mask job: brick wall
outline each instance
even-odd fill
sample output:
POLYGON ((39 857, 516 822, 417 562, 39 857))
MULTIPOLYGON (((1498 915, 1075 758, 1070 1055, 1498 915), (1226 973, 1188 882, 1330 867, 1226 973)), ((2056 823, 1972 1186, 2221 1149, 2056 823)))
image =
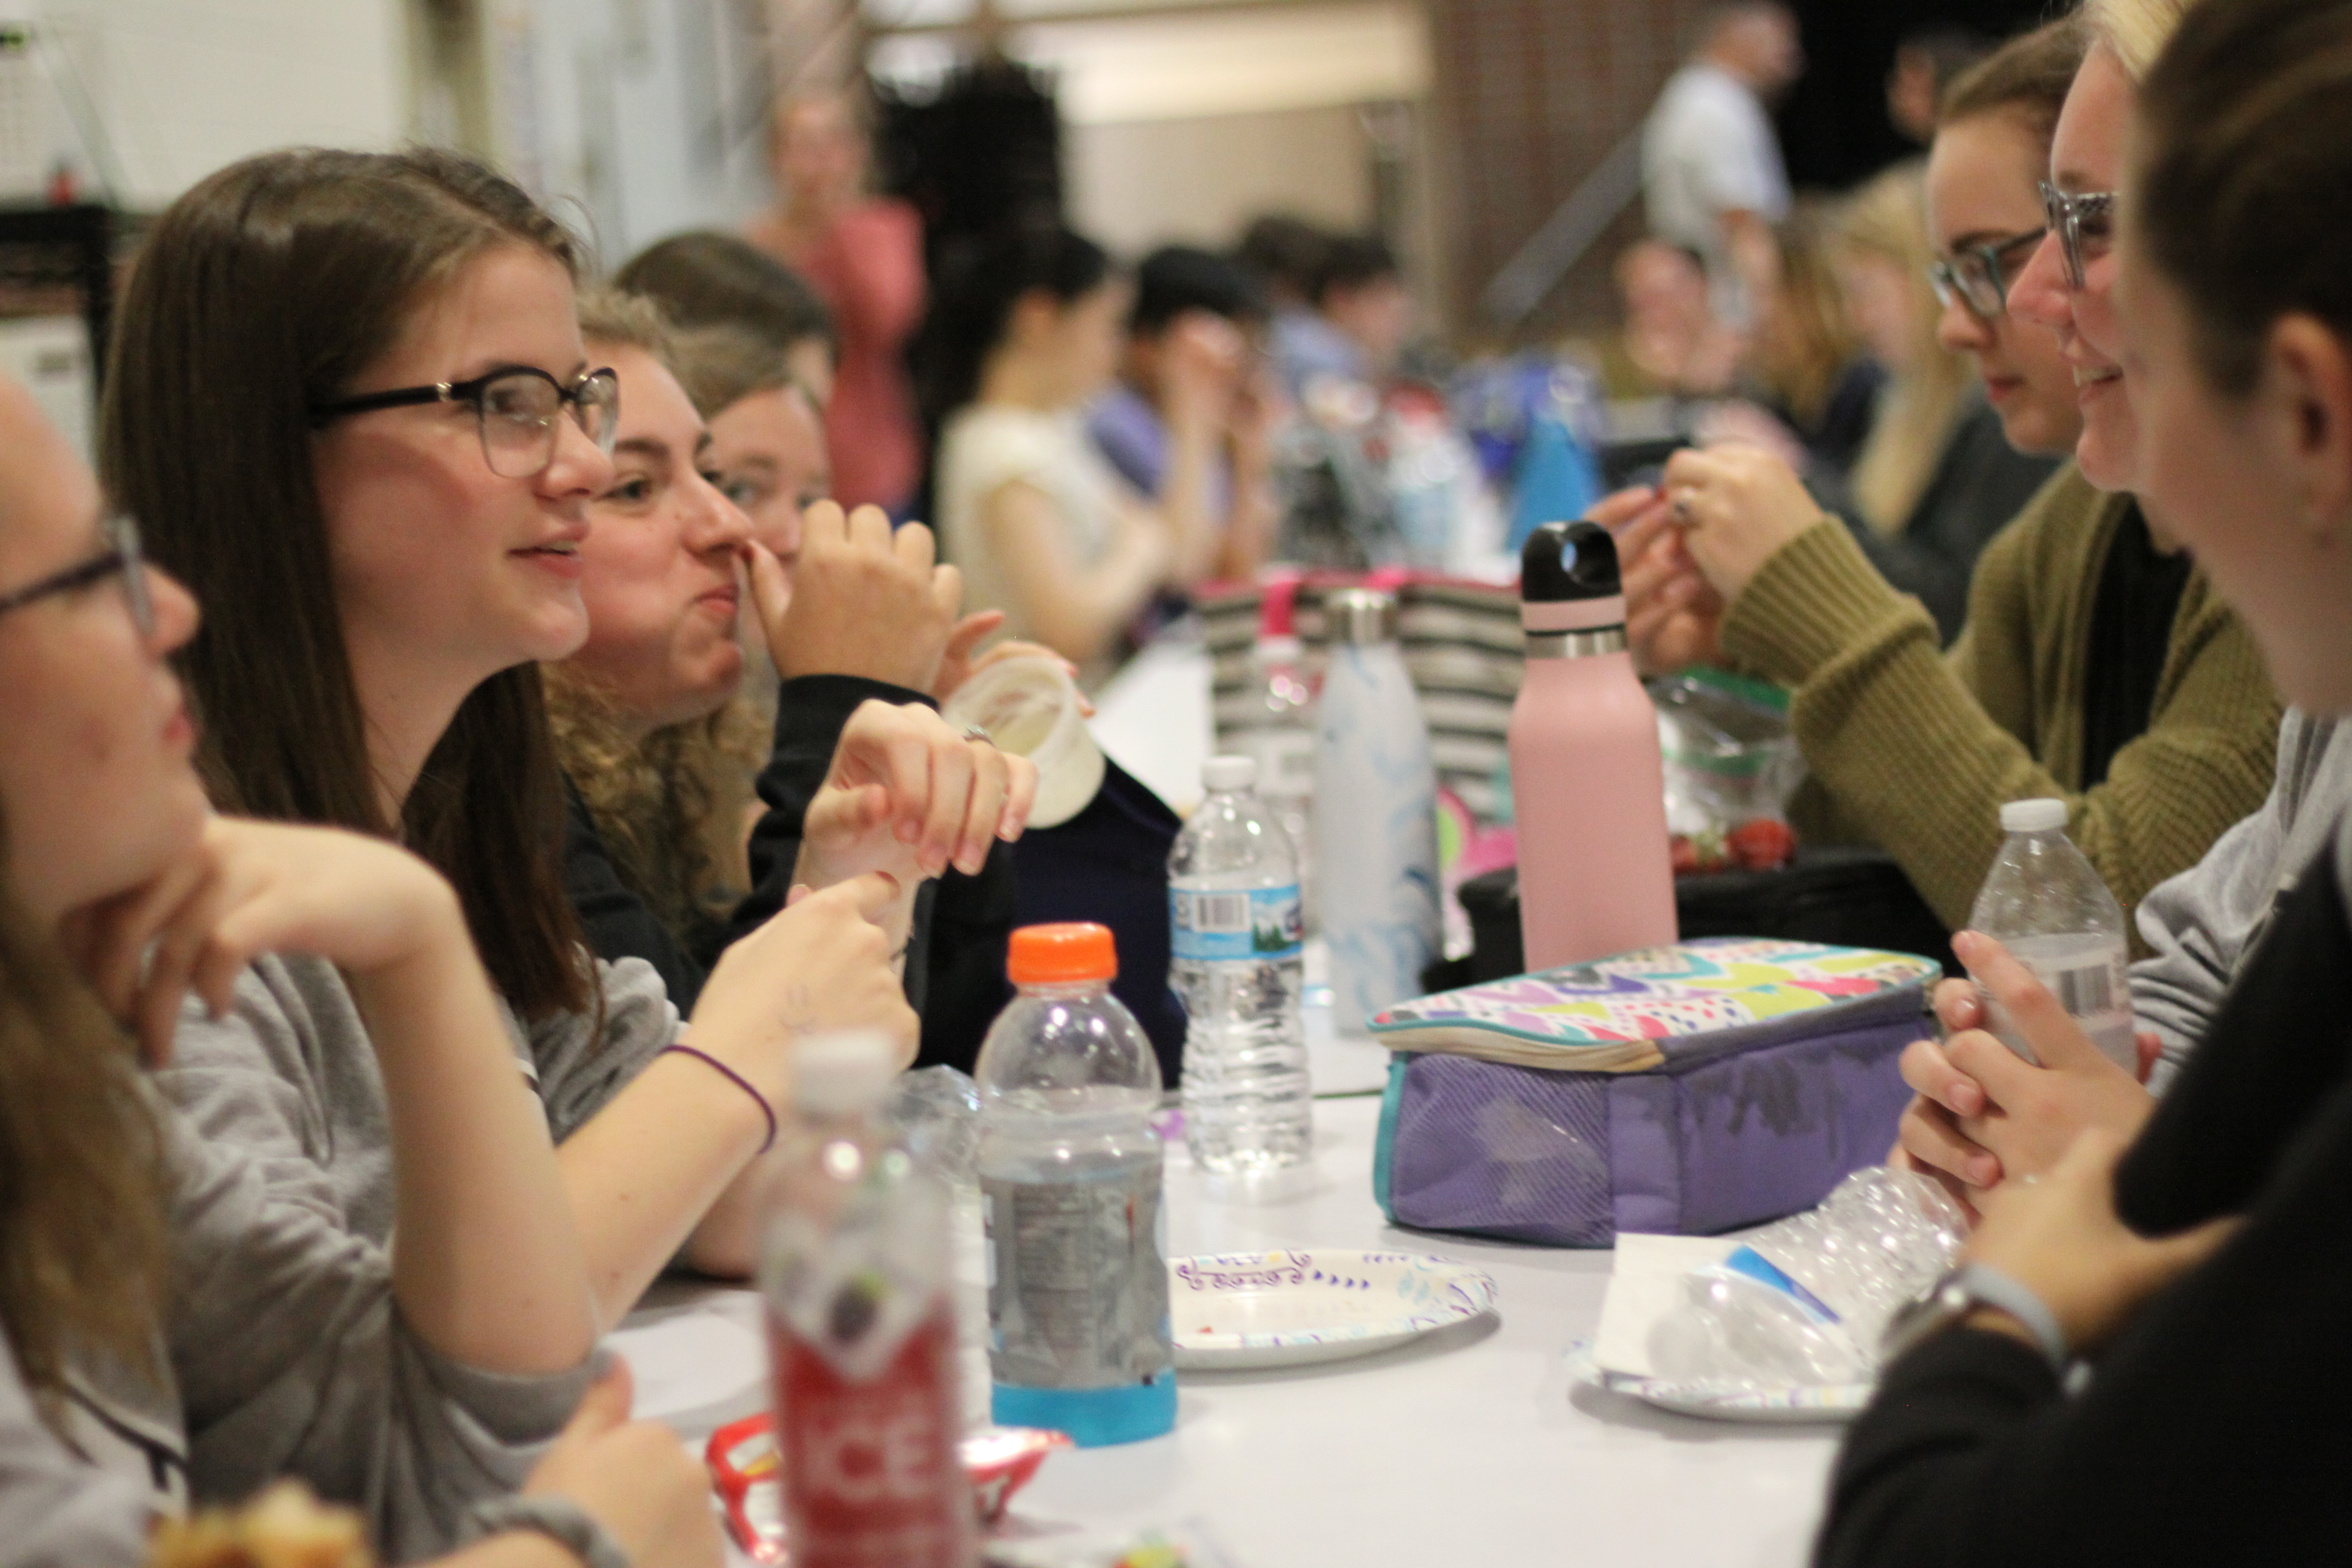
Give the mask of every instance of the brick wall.
MULTIPOLYGON (((1428 0, 1433 48, 1440 227, 1449 247, 1450 321, 1465 342, 1492 341, 1493 330, 1476 312, 1476 297, 1497 269, 1624 135, 1637 127, 1678 61, 1696 0, 1428 0)), ((1613 316, 1608 261, 1641 230, 1638 199, 1528 321, 1522 338, 1595 326, 1613 316)))

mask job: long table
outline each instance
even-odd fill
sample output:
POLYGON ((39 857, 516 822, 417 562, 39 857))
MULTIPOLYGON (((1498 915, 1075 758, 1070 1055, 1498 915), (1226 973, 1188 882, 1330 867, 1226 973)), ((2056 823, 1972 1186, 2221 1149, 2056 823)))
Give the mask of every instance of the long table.
MULTIPOLYGON (((1586 1568, 1801 1564, 1824 1496, 1835 1435, 1825 1428, 1733 1426, 1672 1415, 1571 1383, 1562 1352, 1596 1328, 1611 1254, 1538 1248, 1402 1231, 1386 1224, 1369 1186, 1379 1100, 1359 1094, 1317 1101, 1317 1156, 1292 1193, 1253 1200, 1221 1193, 1172 1146, 1168 1169, 1171 1247, 1177 1253, 1320 1247, 1423 1251, 1475 1265, 1497 1281, 1498 1314, 1372 1356, 1306 1367, 1182 1376, 1177 1430, 1160 1440, 1055 1455, 1014 1504, 1013 1527, 1025 1533, 1152 1528, 1201 1521, 1243 1568, 1586 1568)), ((764 1368, 752 1293, 664 1285, 617 1340, 638 1371, 642 1407, 698 1441, 720 1422, 761 1407, 764 1368)), ((1340 1068, 1370 1047, 1318 1040, 1318 1068, 1340 1068)))

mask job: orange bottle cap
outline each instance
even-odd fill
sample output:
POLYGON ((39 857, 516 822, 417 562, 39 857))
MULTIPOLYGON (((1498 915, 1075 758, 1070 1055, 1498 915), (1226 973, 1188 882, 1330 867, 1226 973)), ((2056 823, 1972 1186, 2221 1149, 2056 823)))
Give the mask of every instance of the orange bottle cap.
POLYGON ((1104 925, 1089 922, 1065 922, 1026 926, 1014 930, 1009 941, 1007 975, 1015 985, 1070 984, 1110 980, 1118 973, 1113 933, 1104 925))

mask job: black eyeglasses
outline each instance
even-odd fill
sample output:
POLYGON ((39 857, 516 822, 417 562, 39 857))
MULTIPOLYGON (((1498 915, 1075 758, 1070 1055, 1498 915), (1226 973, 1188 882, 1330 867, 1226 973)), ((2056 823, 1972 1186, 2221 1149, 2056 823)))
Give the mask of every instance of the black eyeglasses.
POLYGON ((2085 289, 2085 247, 2093 256, 2103 255, 2112 232, 2114 192, 2067 194, 2044 182, 2038 186, 2044 206, 2048 229, 2058 234, 2068 285, 2075 291, 2085 289))
POLYGON ((371 393, 310 406, 312 423, 320 426, 341 417, 391 407, 443 403, 464 403, 473 407, 486 462, 501 478, 536 478, 553 462, 558 438, 557 416, 567 410, 575 423, 608 458, 613 452, 617 433, 619 397, 616 372, 607 368, 587 372, 567 386, 545 371, 533 366, 503 366, 471 380, 371 393))
POLYGON ((2047 232, 2046 228, 2020 234, 2006 239, 1961 247, 1948 257, 1937 258, 1927 268, 1928 279, 1940 304, 1948 308, 1958 299, 1979 318, 1990 321, 2005 313, 2011 259, 2038 245, 2047 232))
POLYGON ((24 587, 0 594, 0 615, 20 609, 47 598, 81 589, 119 574, 122 582, 124 595, 133 624, 142 638, 152 638, 155 630, 155 618, 144 561, 135 524, 126 518, 114 518, 101 525, 108 545, 102 552, 24 587))

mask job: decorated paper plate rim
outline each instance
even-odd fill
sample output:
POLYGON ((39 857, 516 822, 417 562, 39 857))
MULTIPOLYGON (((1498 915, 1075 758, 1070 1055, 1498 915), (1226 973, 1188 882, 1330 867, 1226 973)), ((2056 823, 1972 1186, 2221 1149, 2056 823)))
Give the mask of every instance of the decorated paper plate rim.
POLYGON ((1369 1293, 1396 1288, 1401 1295, 1394 1316, 1310 1328, 1250 1332, 1177 1331, 1173 1338, 1181 1350, 1197 1352, 1265 1350, 1358 1341, 1405 1338, 1494 1311, 1498 1295, 1493 1279, 1482 1270, 1426 1254, 1313 1247, 1177 1257, 1168 1260, 1171 1298, 1181 1300, 1184 1292, 1243 1294, 1312 1286, 1369 1293), (1403 1266, 1404 1275, 1392 1282, 1369 1278, 1371 1269, 1403 1266))
POLYGON ((1591 1342, 1580 1340, 1568 1346, 1565 1356, 1570 1377, 1592 1386, 1685 1415, 1730 1421, 1795 1423, 1849 1421, 1867 1405, 1876 1389, 1874 1384, 1798 1385, 1760 1391, 1739 1384, 1701 1380, 1681 1381, 1606 1371, 1593 1358, 1591 1342))

